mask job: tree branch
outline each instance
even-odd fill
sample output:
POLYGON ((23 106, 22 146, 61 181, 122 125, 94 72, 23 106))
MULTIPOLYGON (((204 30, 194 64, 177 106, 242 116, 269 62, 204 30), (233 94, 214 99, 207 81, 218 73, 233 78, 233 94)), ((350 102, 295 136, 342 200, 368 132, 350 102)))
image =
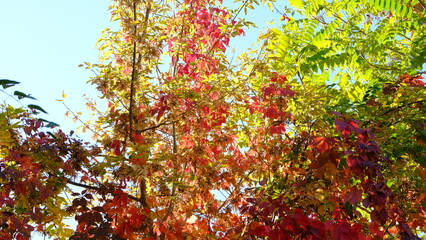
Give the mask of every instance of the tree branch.
POLYGON ((163 122, 158 124, 141 130, 134 130, 134 132, 141 133, 151 130, 153 130, 159 127, 172 124, 172 122, 169 122, 165 121, 163 122))
POLYGON ((426 102, 426 99, 424 99, 422 100, 413 102, 402 105, 401 106, 389 109, 380 115, 381 117, 391 112, 399 110, 410 105, 420 103, 426 102))
POLYGON ((73 115, 75 120, 77 121, 78 120, 82 125, 83 123, 83 126, 90 130, 94 135, 94 136, 98 136, 100 134, 94 130, 82 121, 80 117, 69 108, 68 105, 66 105, 62 100, 61 102, 69 112, 73 115))
POLYGON ((424 0, 419 0, 419 2, 422 6, 425 10, 426 8, 426 4, 422 1, 424 0))
MULTIPOLYGON (((132 63, 131 86, 130 87, 130 95, 129 118, 129 130, 128 135, 130 139, 130 141, 133 141, 132 131, 133 127, 133 108, 134 104, 135 86, 136 74, 137 76, 136 67, 136 57, 137 43, 136 39, 134 39, 133 40, 133 44, 132 63)), ((137 20, 136 2, 137 1, 133 2, 133 19, 135 23, 137 20)), ((134 22, 134 38, 137 36, 137 26, 134 22)))
MULTIPOLYGON (((87 189, 98 191, 102 190, 101 189, 100 187, 93 186, 76 182, 69 179, 66 179, 66 182, 69 184, 80 187, 87 189)), ((140 201, 140 199, 132 195, 128 194, 128 197, 133 200, 138 201, 140 201)), ((115 195, 112 193, 111 193, 111 194, 115 195)))

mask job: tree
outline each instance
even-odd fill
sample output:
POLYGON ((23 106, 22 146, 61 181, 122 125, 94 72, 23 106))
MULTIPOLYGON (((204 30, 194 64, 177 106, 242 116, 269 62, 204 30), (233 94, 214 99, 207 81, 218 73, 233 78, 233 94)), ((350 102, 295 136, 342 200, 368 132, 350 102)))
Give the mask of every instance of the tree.
MULTIPOLYGON (((98 64, 85 64, 98 73, 89 82, 95 85, 108 106, 95 123, 82 126, 94 134, 95 144, 85 143, 59 130, 49 130, 54 124, 37 118, 36 112, 45 110, 36 105, 28 105, 29 110, 2 104, 0 135, 1 139, 0 236, 5 239, 27 239, 34 230, 59 239, 377 239, 389 238, 420 239, 415 235, 425 232, 425 177, 424 147, 425 133, 423 65, 425 61, 425 4, 421 1, 291 1, 292 7, 282 12, 283 25, 261 36, 259 49, 245 53, 234 62, 227 49, 231 38, 244 35, 244 28, 254 25, 240 17, 257 5, 258 1, 248 0, 235 9, 224 7, 220 1, 206 0, 177 2, 123 0, 111 2, 112 19, 121 23, 119 31, 105 30, 98 44, 102 55, 98 64), (76 229, 69 229, 62 221, 73 216, 77 222, 76 229)), ((0 80, 4 89, 18 83, 10 80, 0 80)), ((18 91, 15 96, 25 98, 30 96, 18 91)), ((274 1, 264 1, 274 10, 274 1)))

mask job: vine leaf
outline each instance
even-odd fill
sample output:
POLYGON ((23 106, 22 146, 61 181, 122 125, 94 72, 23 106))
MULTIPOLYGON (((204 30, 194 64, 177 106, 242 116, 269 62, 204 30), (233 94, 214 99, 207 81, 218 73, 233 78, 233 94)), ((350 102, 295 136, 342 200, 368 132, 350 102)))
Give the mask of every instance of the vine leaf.
POLYGON ((37 105, 31 104, 27 105, 28 108, 34 109, 44 113, 47 114, 47 113, 44 109, 37 105))
POLYGON ((19 91, 15 91, 14 94, 14 95, 18 97, 18 99, 29 98, 35 100, 37 99, 33 97, 32 96, 19 91))
POLYGON ((21 82, 19 82, 12 80, 5 79, 1 79, 0 82, 0 84, 3 88, 4 89, 8 88, 20 83, 21 82))

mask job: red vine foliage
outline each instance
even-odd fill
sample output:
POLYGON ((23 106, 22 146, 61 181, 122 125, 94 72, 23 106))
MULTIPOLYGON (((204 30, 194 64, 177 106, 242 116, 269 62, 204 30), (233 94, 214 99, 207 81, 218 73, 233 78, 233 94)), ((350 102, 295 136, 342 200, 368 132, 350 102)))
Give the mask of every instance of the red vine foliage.
MULTIPOLYGON (((98 69, 99 75, 90 80, 108 103, 108 108, 91 127, 97 144, 84 143, 75 137, 73 132, 66 134, 60 130, 46 128, 33 114, 16 108, 4 106, 0 115, 0 157, 0 239, 29 239, 34 231, 60 239, 320 239, 346 240, 391 238, 417 239, 414 229, 424 230, 424 206, 416 208, 414 214, 407 213, 401 201, 404 195, 394 190, 385 172, 393 163, 380 148, 381 139, 374 136, 374 129, 368 128, 350 112, 343 113, 335 109, 309 112, 296 120, 297 98, 324 93, 317 89, 306 89, 299 74, 300 84, 290 76, 273 70, 262 56, 246 57, 246 63, 236 66, 227 56, 232 38, 244 36, 244 29, 251 24, 238 17, 238 13, 256 2, 247 1, 238 9, 227 8, 218 0, 187 0, 164 5, 164 1, 115 0, 111 7, 112 17, 121 23, 120 31, 105 31, 100 46, 103 63, 87 66, 98 69), (68 229, 62 221, 70 216, 76 221, 75 229, 68 229)), ((384 96, 392 95, 404 87, 423 88, 421 77, 405 74, 398 80, 379 89, 384 96)), ((377 98, 364 103, 365 107, 378 108, 385 102, 377 98)), ((385 113, 400 109, 394 108, 385 113)))

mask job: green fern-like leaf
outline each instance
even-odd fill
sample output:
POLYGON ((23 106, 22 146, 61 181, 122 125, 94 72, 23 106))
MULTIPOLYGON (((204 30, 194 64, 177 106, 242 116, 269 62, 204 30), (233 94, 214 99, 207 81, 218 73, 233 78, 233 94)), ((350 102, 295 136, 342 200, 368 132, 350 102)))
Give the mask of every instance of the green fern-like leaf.
POLYGON ((385 11, 391 11, 393 15, 395 15, 399 17, 402 17, 411 16, 412 12, 412 11, 411 7, 407 7, 408 2, 402 3, 396 0, 364 0, 364 4, 368 5, 379 13, 385 11))

